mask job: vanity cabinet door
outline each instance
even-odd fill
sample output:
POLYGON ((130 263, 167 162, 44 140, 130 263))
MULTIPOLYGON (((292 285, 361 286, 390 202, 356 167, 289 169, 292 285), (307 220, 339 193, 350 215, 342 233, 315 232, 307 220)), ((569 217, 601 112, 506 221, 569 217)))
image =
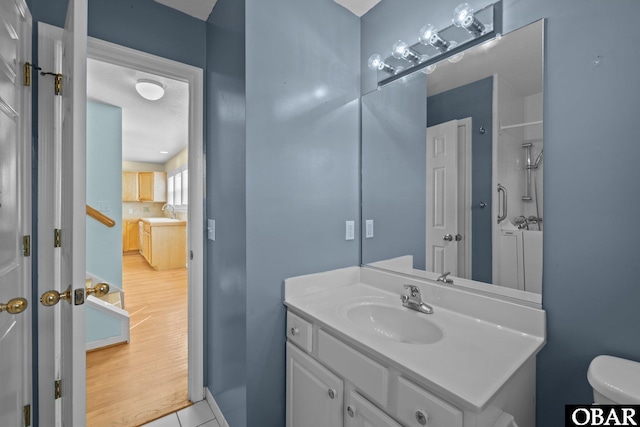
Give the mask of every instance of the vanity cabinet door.
POLYGON ((299 349, 287 341, 287 390, 286 427, 343 427, 343 381, 299 349))
POLYGON ((356 392, 352 391, 349 395, 345 419, 345 427, 403 427, 356 392))

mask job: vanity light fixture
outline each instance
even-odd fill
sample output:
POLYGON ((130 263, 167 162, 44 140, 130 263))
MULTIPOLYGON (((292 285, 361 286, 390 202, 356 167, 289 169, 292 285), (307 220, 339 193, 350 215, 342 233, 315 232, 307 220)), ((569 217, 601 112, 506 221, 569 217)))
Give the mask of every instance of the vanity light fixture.
POLYGON ((405 42, 398 40, 393 44, 392 49, 392 56, 397 59, 403 59, 410 62, 416 63, 420 63, 428 59, 428 55, 421 54, 413 49, 405 42))
POLYGON ((457 27, 463 28, 476 37, 480 36, 485 31, 485 27, 474 15, 474 9, 467 3, 460 3, 454 10, 452 22, 457 27))
POLYGON ((436 48, 441 52, 446 52, 450 46, 450 42, 444 39, 438 34, 438 30, 431 24, 428 24, 420 29, 419 38, 420 43, 424 45, 430 45, 436 48))
POLYGON ((148 79, 141 79, 137 81, 135 86, 136 90, 139 94, 139 95, 148 100, 155 101, 161 99, 164 95, 165 92, 164 87, 162 84, 156 81, 148 79))
POLYGON ((398 69, 385 63, 381 58, 380 54, 372 54, 369 58, 368 63, 368 67, 372 70, 377 70, 384 71, 391 74, 394 74, 398 72, 398 69))
MULTIPOLYGON (((448 60, 451 63, 456 63, 463 59, 464 53, 464 51, 463 51, 449 57, 448 60)), ((450 49, 453 49, 458 46, 458 42, 453 41, 451 42, 450 43, 450 49)))

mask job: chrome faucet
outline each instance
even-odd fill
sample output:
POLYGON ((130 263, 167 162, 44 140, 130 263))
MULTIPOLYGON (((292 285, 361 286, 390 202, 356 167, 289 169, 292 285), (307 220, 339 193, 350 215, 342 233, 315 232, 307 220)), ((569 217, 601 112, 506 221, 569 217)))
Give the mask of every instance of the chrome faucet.
POLYGON ((404 288, 409 290, 409 295, 403 294, 400 296, 403 306, 427 314, 433 314, 433 308, 422 301, 420 290, 417 286, 404 284, 404 288))
POLYGON ((450 274, 450 272, 446 272, 438 277, 437 280, 437 281, 442 282, 446 284, 453 284, 453 280, 446 277, 450 274))
POLYGON ((169 210, 167 209, 171 208, 171 217, 172 219, 176 219, 175 208, 173 205, 167 203, 162 206, 161 210, 164 211, 169 210))

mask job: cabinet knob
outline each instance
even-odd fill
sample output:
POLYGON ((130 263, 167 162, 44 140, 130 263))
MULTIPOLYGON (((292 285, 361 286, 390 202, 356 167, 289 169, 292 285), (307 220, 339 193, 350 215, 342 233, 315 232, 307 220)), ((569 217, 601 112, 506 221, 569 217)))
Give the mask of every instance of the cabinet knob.
POLYGON ((428 414, 424 411, 422 410, 418 410, 415 414, 416 419, 420 425, 426 425, 429 417, 428 418, 428 414))
POLYGON ((328 388, 328 394, 331 399, 334 399, 336 395, 336 393, 335 389, 330 388, 329 390, 328 388))
POLYGON ((356 410, 352 406, 348 406, 347 408, 347 412, 348 414, 351 418, 355 417, 356 410))
POLYGON ((296 327, 292 327, 290 331, 291 331, 291 335, 294 336, 295 336, 299 333, 299 329, 296 327))

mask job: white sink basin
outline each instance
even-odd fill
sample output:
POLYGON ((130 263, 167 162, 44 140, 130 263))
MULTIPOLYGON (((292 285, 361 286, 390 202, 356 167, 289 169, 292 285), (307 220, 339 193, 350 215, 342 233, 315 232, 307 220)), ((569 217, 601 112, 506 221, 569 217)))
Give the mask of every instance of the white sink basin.
POLYGON ((441 328, 426 318, 427 315, 402 307, 398 301, 398 307, 372 302, 361 302, 346 309, 345 314, 348 320, 362 330, 389 340, 403 343, 416 344, 431 344, 439 341, 443 335, 441 328))

